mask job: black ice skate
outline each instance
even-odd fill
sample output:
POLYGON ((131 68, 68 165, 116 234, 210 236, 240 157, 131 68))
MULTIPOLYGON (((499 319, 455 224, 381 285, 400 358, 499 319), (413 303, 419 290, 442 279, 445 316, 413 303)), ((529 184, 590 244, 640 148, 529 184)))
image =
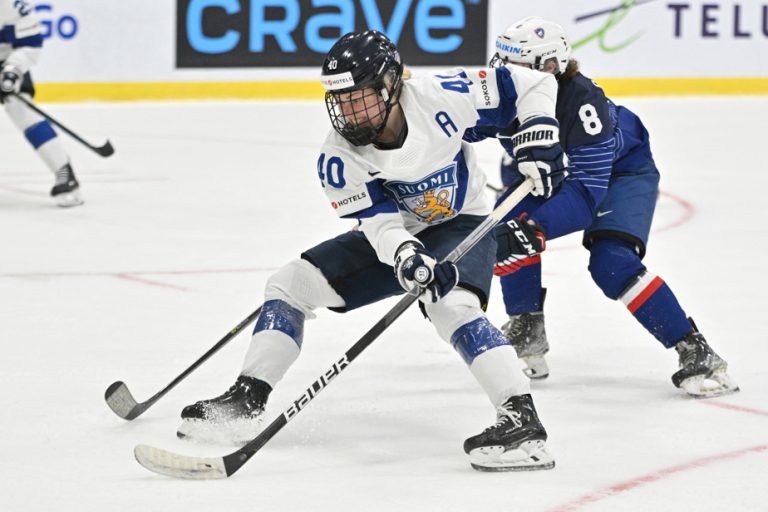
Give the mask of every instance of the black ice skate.
POLYGON ((519 358, 523 360, 527 367, 524 372, 530 379, 545 379, 549 374, 549 369, 544 356, 549 350, 549 346, 546 335, 543 310, 543 303, 547 289, 542 289, 542 310, 518 315, 510 315, 509 321, 502 326, 502 331, 515 349, 519 358))
POLYGON ((197 402, 184 408, 181 415, 183 421, 177 432, 178 437, 198 441, 203 441, 224 444, 243 444, 257 436, 268 397, 272 389, 270 385, 258 379, 241 375, 230 389, 216 398, 197 402))
POLYGON ((539 420, 530 394, 509 397, 497 410, 497 420, 496 424, 484 430, 481 434, 468 438, 464 444, 464 451, 469 454, 472 468, 482 471, 518 471, 552 469, 555 464, 553 457, 549 454, 546 448, 547 433, 539 420))
POLYGON ((79 184, 70 165, 66 164, 56 172, 56 179, 55 184, 50 193, 56 202, 58 206, 65 207, 70 207, 79 205, 83 203, 79 188, 79 184))
POLYGON ((677 387, 682 389, 692 396, 699 398, 706 398, 718 396, 738 391, 739 387, 730 377, 727 373, 727 363, 717 354, 711 348, 701 333, 699 333, 692 319, 689 319, 693 327, 692 331, 675 345, 675 349, 678 353, 680 370, 672 375, 673 384, 677 387))

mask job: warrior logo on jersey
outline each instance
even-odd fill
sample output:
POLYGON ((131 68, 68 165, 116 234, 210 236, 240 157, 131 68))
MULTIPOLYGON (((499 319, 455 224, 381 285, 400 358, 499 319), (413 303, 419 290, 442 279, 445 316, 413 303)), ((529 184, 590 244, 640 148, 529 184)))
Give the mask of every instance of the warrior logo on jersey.
POLYGON ((456 176, 456 162, 436 172, 417 182, 387 181, 384 186, 393 193, 401 208, 417 216, 421 221, 429 224, 441 222, 452 217, 457 213, 454 207, 457 183, 456 176))

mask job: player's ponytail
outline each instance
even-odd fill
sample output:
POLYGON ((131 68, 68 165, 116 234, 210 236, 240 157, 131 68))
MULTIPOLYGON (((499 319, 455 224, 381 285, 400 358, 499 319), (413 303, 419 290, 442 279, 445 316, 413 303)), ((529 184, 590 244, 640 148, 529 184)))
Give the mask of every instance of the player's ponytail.
POLYGON ((574 59, 569 59, 567 66, 565 70, 561 75, 557 77, 559 81, 560 80, 568 80, 572 78, 581 71, 579 69, 578 61, 574 59))

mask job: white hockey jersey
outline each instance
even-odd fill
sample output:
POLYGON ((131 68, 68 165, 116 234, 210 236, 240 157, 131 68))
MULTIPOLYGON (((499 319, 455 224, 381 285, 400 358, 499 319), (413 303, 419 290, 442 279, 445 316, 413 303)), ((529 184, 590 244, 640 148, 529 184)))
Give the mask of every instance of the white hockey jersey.
POLYGON ((371 145, 354 147, 333 129, 327 137, 318 160, 318 173, 329 201, 340 217, 359 219, 360 226, 382 262, 393 265, 396 249, 426 227, 452 219, 461 214, 488 215, 492 206, 485 192, 486 177, 477 164, 471 145, 461 139, 465 130, 477 126, 507 127, 516 117, 522 120, 543 115, 554 117, 557 85, 552 75, 515 66, 470 71, 458 68, 438 75, 421 76, 404 81, 399 101, 407 120, 408 132, 403 147, 396 149, 380 150, 371 145))
POLYGON ((24 0, 0 0, 0 61, 4 65, 12 65, 23 73, 27 72, 37 61, 43 41, 41 28, 33 7, 30 3, 24 0))

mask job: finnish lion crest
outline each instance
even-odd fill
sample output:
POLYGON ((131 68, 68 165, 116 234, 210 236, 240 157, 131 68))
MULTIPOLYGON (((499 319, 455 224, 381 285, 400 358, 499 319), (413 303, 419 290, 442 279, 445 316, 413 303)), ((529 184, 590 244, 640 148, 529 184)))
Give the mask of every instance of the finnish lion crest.
POLYGON ((400 208, 418 217, 420 221, 429 224, 438 223, 455 216, 457 212, 455 207, 457 184, 457 165, 454 161, 452 164, 441 169, 416 182, 388 181, 383 184, 394 196, 399 204, 400 208))
POLYGON ((427 215, 423 222, 430 223, 438 216, 442 215, 442 219, 453 216, 455 212, 451 207, 450 200, 450 191, 443 189, 438 192, 436 197, 433 190, 425 192, 423 197, 416 203, 418 207, 414 209, 414 213, 427 215))

